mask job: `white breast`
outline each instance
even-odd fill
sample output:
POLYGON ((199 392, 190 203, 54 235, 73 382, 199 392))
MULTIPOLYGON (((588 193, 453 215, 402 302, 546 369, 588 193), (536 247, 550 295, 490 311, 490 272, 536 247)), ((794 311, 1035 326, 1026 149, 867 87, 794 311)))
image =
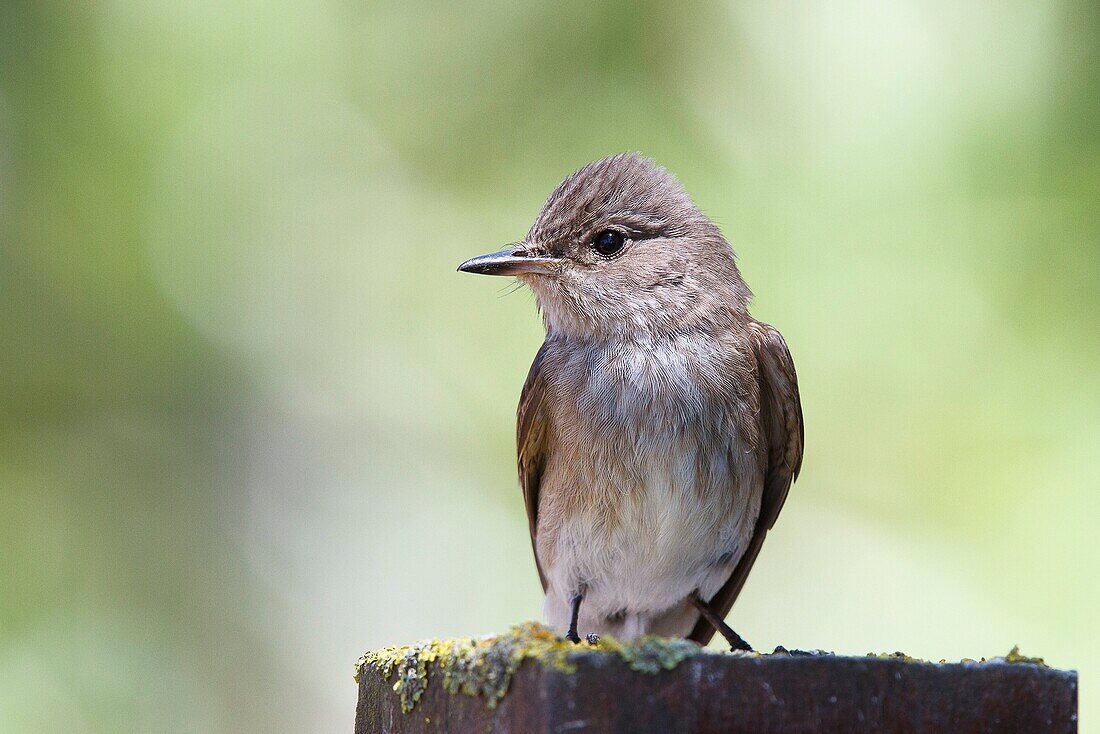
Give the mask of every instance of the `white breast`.
POLYGON ((554 599, 547 598, 547 612, 553 625, 573 593, 584 592, 583 614, 590 620, 623 612, 633 617, 658 614, 678 604, 697 588, 708 598, 722 586, 745 546, 759 510, 759 471, 753 456, 726 418, 731 406, 709 403, 699 377, 699 364, 710 359, 706 345, 652 347, 646 350, 606 350, 578 355, 577 372, 586 379, 573 407, 566 405, 558 419, 584 428, 561 439, 574 442, 569 451, 550 457, 542 483, 577 493, 572 511, 560 517, 550 564, 544 564, 554 599), (714 563, 725 553, 727 563, 714 563))

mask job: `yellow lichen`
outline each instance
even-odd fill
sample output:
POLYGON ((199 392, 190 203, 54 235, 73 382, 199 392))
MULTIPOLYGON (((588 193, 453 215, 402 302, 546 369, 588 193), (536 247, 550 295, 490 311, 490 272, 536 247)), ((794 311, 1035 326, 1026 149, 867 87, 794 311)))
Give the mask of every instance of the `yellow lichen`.
MULTIPOLYGON (((531 622, 512 627, 506 634, 477 638, 469 637, 423 641, 410 645, 394 646, 367 652, 356 663, 355 680, 365 673, 376 675, 387 681, 394 679, 393 688, 405 713, 411 712, 433 679, 440 678, 438 682, 448 693, 483 697, 490 708, 495 708, 506 693, 515 672, 526 659, 565 673, 575 673, 577 657, 588 655, 612 655, 618 657, 634 670, 654 674, 674 668, 686 659, 710 652, 689 641, 648 636, 624 643, 606 636, 593 644, 574 645, 543 625, 531 622)), ((994 662, 1045 664, 1042 659, 1023 656, 1015 646, 1004 658, 995 658, 994 662)), ((869 657, 916 662, 927 662, 900 652, 888 653, 867 653, 869 657)), ((801 652, 777 648, 775 655, 832 655, 821 651, 801 652)), ((763 657, 757 653, 738 653, 745 657, 763 657)), ((976 664, 980 661, 963 658, 962 663, 976 664)))
POLYGON ((1019 645, 1013 647, 1009 653, 1004 658, 1005 663, 1025 663, 1034 664, 1046 667, 1044 659, 1040 657, 1030 657, 1022 655, 1019 650, 1019 645))
MULTIPOLYGON (((892 653, 867 653, 867 657, 872 657, 882 659, 892 659, 901 660, 905 662, 929 662, 929 661, 911 656, 902 652, 896 651, 892 653)), ((944 663, 945 661, 941 659, 940 663, 944 663)))
MULTIPOLYGON (((1028 663, 1046 666, 1042 657, 1027 657, 1020 653, 1018 646, 1014 646, 1010 652, 1003 657, 997 657, 990 659, 983 657, 978 659, 968 658, 962 658, 958 663, 972 665, 1001 662, 1012 663, 1028 663)), ((868 657, 883 659, 897 659, 909 662, 931 662, 923 659, 913 657, 900 652, 892 653, 867 653, 868 657)), ((949 664, 946 659, 940 659, 939 664, 949 664)))
POLYGON ((356 682, 365 671, 387 679, 397 676, 393 688, 400 698, 402 710, 407 713, 414 708, 429 684, 429 675, 433 668, 442 674, 442 686, 448 693, 483 697, 491 708, 496 706, 506 693, 515 672, 524 660, 532 660, 565 673, 575 672, 574 656, 589 654, 616 654, 633 669, 650 674, 673 668, 685 659, 704 652, 699 646, 686 640, 646 637, 623 644, 607 636, 595 644, 576 646, 539 623, 526 623, 511 628, 507 633, 497 636, 424 641, 412 645, 394 646, 367 652, 356 662, 356 682))

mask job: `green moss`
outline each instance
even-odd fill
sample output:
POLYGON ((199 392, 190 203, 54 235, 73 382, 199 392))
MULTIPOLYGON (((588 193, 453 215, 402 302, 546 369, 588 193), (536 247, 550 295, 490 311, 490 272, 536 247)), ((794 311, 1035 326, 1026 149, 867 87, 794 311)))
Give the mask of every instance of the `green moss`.
POLYGON ((619 655, 632 669, 645 673, 655 674, 665 670, 671 670, 684 660, 702 652, 701 646, 687 640, 652 636, 646 636, 628 643, 620 643, 612 638, 602 638, 598 645, 599 649, 619 655))
POLYGON ((441 684, 449 693, 483 697, 491 708, 496 706, 508 690, 512 677, 522 662, 529 659, 566 673, 575 672, 574 656, 588 654, 617 655, 633 669, 650 674, 674 668, 684 660, 704 652, 699 646, 686 640, 649 637, 622 643, 606 636, 594 645, 576 645, 558 636, 541 624, 527 623, 511 628, 507 633, 498 636, 424 641, 413 645, 395 646, 367 652, 356 663, 356 682, 365 673, 378 675, 387 680, 396 675, 393 688, 400 698, 403 711, 407 713, 413 709, 430 683, 429 676, 442 675, 441 684))

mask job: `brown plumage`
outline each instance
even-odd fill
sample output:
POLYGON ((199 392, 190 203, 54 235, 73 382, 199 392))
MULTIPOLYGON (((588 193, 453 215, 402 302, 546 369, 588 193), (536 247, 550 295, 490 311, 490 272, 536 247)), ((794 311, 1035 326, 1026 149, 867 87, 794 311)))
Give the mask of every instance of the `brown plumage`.
MULTIPOLYGON (((517 276, 533 290, 547 326, 547 339, 536 356, 520 398, 517 431, 519 473, 549 622, 574 638, 578 630, 627 638, 647 633, 684 636, 705 644, 716 629, 699 614, 703 602, 720 618, 729 612, 800 468, 803 446, 802 415, 793 363, 780 332, 748 317, 749 294, 728 244, 668 172, 638 155, 619 155, 589 164, 566 179, 550 196, 524 241, 515 247, 466 262, 460 270, 517 276)), ((727 628, 723 632, 734 645, 740 639, 727 628)))

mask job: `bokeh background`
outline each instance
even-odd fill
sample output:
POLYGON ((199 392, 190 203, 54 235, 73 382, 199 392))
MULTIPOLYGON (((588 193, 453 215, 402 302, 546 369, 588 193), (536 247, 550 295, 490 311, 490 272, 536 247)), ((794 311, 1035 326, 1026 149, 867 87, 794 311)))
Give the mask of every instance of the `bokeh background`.
POLYGON ((800 372, 808 441, 803 473, 731 619, 756 646, 821 647, 847 653, 900 650, 934 659, 1003 655, 1012 645, 1083 673, 1085 724, 1096 717, 1100 650, 1100 468, 1100 11, 1094 2, 491 2, 303 0, 3 1, 0 8, 0 719, 2 731, 350 731, 355 695, 351 664, 365 648, 431 636, 490 633, 542 612, 514 468, 513 408, 542 331, 531 296, 501 280, 455 274, 457 262, 522 237, 548 192, 573 168, 608 153, 639 149, 672 169, 733 242, 756 297, 754 313, 786 334, 800 372))

